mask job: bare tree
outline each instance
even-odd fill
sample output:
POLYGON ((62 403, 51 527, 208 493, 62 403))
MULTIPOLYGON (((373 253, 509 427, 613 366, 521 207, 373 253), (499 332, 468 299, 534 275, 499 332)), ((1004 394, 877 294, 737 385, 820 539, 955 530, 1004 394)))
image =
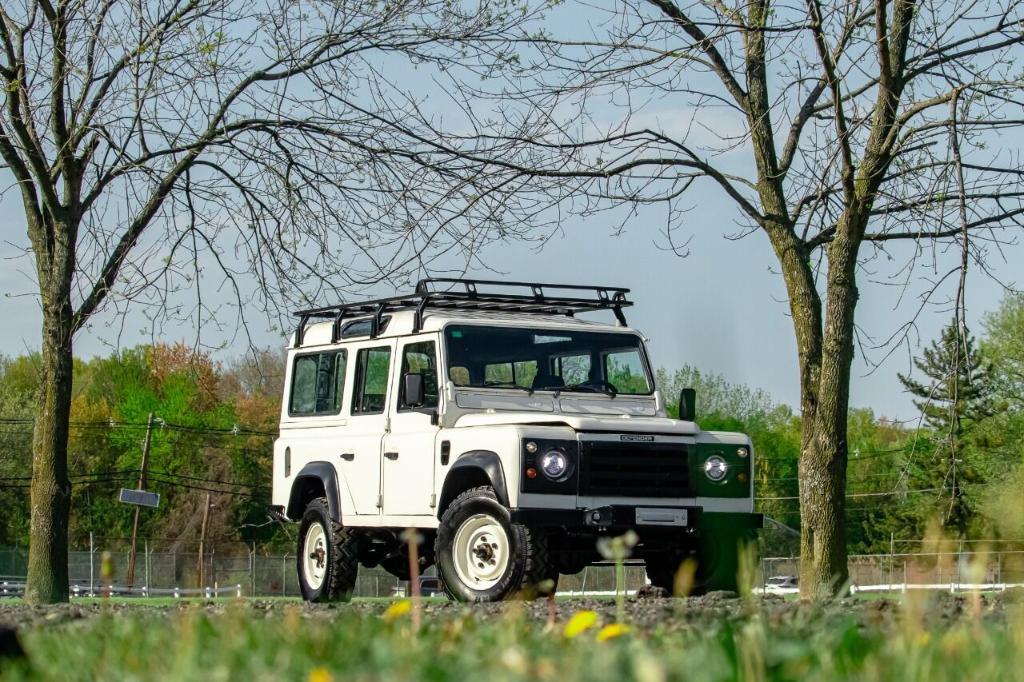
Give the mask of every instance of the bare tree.
MULTIPOLYGON (((298 299, 340 298, 353 287, 402 276, 455 249, 470 264, 483 242, 507 237, 495 191, 474 161, 453 157, 444 165, 432 143, 429 158, 419 153, 433 133, 412 123, 423 114, 423 88, 400 86, 468 65, 480 67, 473 78, 505 63, 505 56, 487 46, 533 16, 514 1, 446 2, 442 0, 312 0, 308 2, 232 0, 12 0, 0 6, 0 153, 11 191, 22 201, 42 317, 42 386, 34 429, 28 602, 67 600, 67 535, 70 493, 67 452, 73 340, 102 309, 121 313, 129 303, 153 317, 168 316, 244 330, 246 321, 223 310, 224 303, 250 304, 274 315, 298 299)), ((515 184, 499 178, 506 193, 515 184)))
MULTIPOLYGON (((698 192, 715 191, 732 201, 744 227, 736 237, 759 231, 766 235, 785 283, 797 346, 803 426, 800 472, 802 591, 804 598, 840 590, 847 578, 844 520, 847 460, 847 417, 851 367, 857 342, 858 278, 893 261, 887 284, 907 283, 920 262, 932 269, 929 290, 965 270, 970 259, 984 269, 986 258, 1005 239, 998 230, 1020 227, 1024 210, 1019 135, 1005 135, 1021 126, 1022 3, 1017 0, 976 1, 853 0, 844 3, 699 0, 621 0, 611 5, 579 3, 569 11, 593 19, 534 34, 512 46, 520 51, 518 90, 491 94, 523 103, 502 124, 515 130, 495 136, 495 122, 480 120, 475 139, 493 139, 504 155, 490 159, 511 177, 531 176, 550 200, 586 214, 626 204, 630 219, 642 205, 662 205, 668 212, 667 233, 671 244, 698 192), (965 257, 946 271, 940 269, 945 248, 965 257)), ((954 305, 962 307, 962 277, 954 305)))

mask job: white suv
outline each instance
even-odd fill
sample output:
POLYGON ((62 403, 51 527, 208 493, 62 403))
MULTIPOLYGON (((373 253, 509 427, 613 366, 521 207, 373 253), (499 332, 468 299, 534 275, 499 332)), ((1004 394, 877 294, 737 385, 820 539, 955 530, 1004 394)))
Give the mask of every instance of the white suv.
POLYGON ((303 596, 310 601, 345 599, 352 593, 359 565, 381 567, 408 580, 410 563, 403 530, 418 528, 420 568, 436 563, 447 594, 462 601, 493 601, 550 590, 560 574, 576 573, 601 559, 596 540, 633 530, 639 540, 632 554, 645 560, 651 584, 672 590, 678 566, 689 557, 697 563, 694 591, 735 588, 739 545, 751 539, 762 518, 753 512, 753 449, 744 434, 702 432, 693 419, 694 394, 687 389, 680 398, 680 419, 669 418, 653 380, 642 335, 626 326, 622 308, 630 306, 627 289, 455 279, 421 280, 414 294, 304 311, 290 345, 279 437, 275 443, 272 510, 280 518, 299 523, 297 570, 303 596), (577 313, 612 310, 618 324, 580 320, 577 313))

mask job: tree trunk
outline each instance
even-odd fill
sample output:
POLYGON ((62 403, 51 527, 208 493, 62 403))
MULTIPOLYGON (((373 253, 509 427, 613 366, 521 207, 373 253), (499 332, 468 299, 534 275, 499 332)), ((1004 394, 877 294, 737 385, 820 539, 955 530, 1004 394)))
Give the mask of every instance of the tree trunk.
POLYGON ((819 362, 820 372, 815 391, 816 411, 811 419, 804 415, 802 441, 804 446, 799 465, 799 487, 801 510, 801 560, 800 583, 801 599, 814 599, 835 594, 844 588, 848 579, 845 521, 846 478, 848 458, 847 426, 851 366, 853 357, 854 316, 858 294, 855 281, 857 238, 845 237, 836 238, 829 250, 829 266, 826 288, 826 307, 819 362))
POLYGON ((64 282, 44 295, 44 309, 41 382, 33 438, 33 468, 31 490, 31 518, 28 574, 25 596, 26 603, 41 604, 68 601, 68 537, 71 491, 67 462, 67 454, 72 386, 72 315, 70 301, 70 279, 59 278, 64 282))

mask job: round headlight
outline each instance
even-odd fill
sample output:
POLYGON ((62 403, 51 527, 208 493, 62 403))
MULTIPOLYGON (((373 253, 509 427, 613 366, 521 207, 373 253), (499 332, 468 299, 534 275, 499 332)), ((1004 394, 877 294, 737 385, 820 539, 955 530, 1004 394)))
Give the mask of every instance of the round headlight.
POLYGON ((570 472, 570 466, 569 461, 565 454, 558 450, 553 449, 544 453, 540 460, 539 464, 542 472, 549 480, 557 481, 566 478, 570 472))
POLYGON ((718 482, 724 479, 728 470, 728 464, 722 457, 715 455, 705 460, 704 467, 705 473, 710 480, 718 482))

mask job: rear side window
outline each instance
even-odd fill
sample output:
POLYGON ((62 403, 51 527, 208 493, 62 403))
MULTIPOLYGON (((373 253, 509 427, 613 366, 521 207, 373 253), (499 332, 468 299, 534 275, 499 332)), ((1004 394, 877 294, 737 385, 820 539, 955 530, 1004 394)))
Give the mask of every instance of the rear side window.
POLYGON ((310 416, 340 413, 344 385, 347 355, 344 350, 321 353, 300 355, 295 358, 292 376, 292 387, 289 408, 289 413, 294 416, 310 416))
POLYGON ((566 386, 585 384, 590 381, 591 367, 591 357, 588 353, 579 355, 572 355, 558 356, 555 360, 555 374, 563 379, 566 386))
POLYGON ((384 411, 390 364, 390 348, 386 347, 362 349, 358 351, 356 366, 355 388, 353 393, 352 414, 378 414, 384 411))

